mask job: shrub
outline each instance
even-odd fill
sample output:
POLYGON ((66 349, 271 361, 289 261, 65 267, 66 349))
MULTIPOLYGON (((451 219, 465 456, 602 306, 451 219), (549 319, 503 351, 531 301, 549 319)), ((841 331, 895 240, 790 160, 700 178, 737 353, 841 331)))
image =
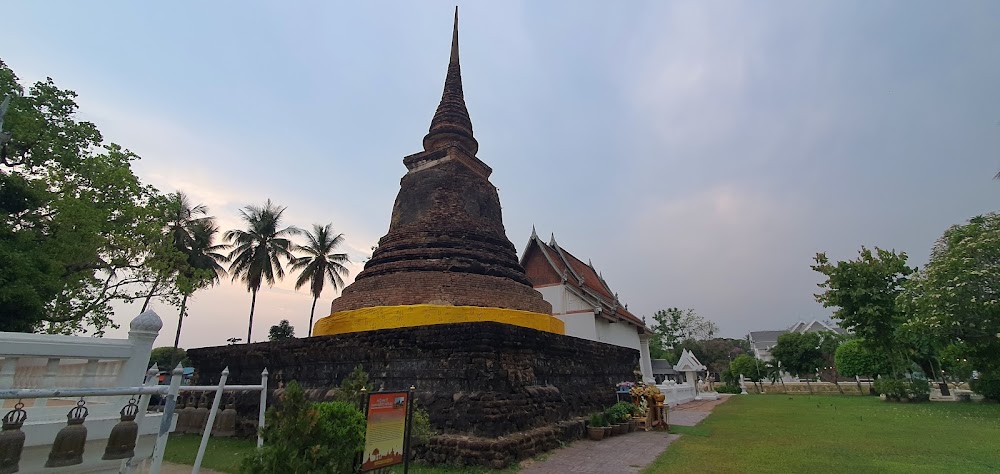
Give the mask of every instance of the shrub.
POLYGON ((296 381, 289 383, 279 404, 269 409, 266 424, 261 433, 266 445, 241 461, 240 469, 241 473, 279 473, 352 472, 356 454, 363 449, 365 422, 363 414, 351 404, 340 402, 330 402, 315 404, 306 401, 303 390, 296 381))
POLYGON ((906 387, 907 394, 910 398, 925 399, 930 395, 930 385, 926 379, 914 377, 910 379, 906 387))
POLYGON ((628 408, 623 405, 623 404, 628 402, 620 402, 610 407, 606 411, 606 415, 610 423, 615 424, 622 423, 626 421, 628 417, 628 408))
POLYGON ((979 379, 970 380, 970 388, 975 392, 983 396, 987 399, 995 401, 1000 401, 1000 377, 983 374, 979 379))
POLYGON ((424 408, 418 408, 414 405, 411 423, 411 430, 410 434, 411 446, 420 446, 428 443, 431 437, 434 433, 430 425, 429 414, 424 408))
POLYGON ((369 392, 372 390, 372 386, 369 382, 368 374, 364 371, 362 366, 358 365, 341 383, 340 387, 334 394, 334 400, 349 403, 361 410, 365 402, 365 396, 361 389, 364 388, 369 392))
POLYGON ((610 408, 614 409, 624 415, 625 418, 638 414, 639 408, 631 402, 625 401, 619 401, 614 405, 610 408))
POLYGON ((588 424, 589 427, 602 427, 604 426, 601 414, 593 414, 590 418, 588 424))
POLYGON ((731 394, 741 394, 742 390, 740 387, 731 385, 725 385, 716 387, 716 392, 720 393, 731 394))

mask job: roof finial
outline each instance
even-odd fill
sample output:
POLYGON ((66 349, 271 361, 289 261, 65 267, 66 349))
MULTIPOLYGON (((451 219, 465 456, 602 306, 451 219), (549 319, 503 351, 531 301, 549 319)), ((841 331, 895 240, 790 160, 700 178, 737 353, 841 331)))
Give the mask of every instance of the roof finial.
POLYGON ((458 6, 455 7, 455 12, 453 30, 453 34, 451 50, 451 54, 449 64, 459 64, 459 54, 458 31, 458 6))
POLYGON ((464 99, 459 58, 458 33, 458 9, 456 5, 450 60, 441 101, 432 120, 429 132, 423 139, 423 144, 425 151, 430 151, 440 148, 449 143, 457 142, 474 155, 478 150, 478 143, 473 136, 472 124, 464 99))
POLYGON ((531 238, 533 239, 537 239, 537 235, 535 226, 533 225, 532 224, 532 229, 531 238))

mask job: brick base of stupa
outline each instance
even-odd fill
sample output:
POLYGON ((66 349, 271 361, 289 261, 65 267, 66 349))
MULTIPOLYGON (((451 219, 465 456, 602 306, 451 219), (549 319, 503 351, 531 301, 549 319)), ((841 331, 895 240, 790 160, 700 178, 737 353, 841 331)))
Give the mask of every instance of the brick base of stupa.
MULTIPOLYGON (((262 343, 201 348, 188 351, 188 357, 201 376, 199 384, 215 384, 223 368, 230 367, 229 384, 257 384, 265 366, 270 374, 272 388, 296 379, 314 400, 325 399, 358 364, 364 368, 376 390, 403 390, 415 385, 417 405, 428 411, 432 427, 440 434, 427 445, 417 450, 421 458, 437 463, 446 462, 495 466, 506 465, 559 445, 560 441, 577 438, 584 433, 581 418, 615 403, 614 385, 621 381, 634 379, 633 373, 638 364, 638 351, 617 346, 500 323, 478 322, 399 328, 262 343)), ((255 417, 257 406, 253 396, 246 396, 236 409, 255 417)))

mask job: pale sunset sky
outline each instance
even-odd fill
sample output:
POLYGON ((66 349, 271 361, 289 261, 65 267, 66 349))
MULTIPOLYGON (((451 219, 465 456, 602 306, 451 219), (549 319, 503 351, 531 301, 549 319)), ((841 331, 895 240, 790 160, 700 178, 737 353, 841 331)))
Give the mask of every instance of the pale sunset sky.
MULTIPOLYGON (((723 337, 743 337, 749 330, 782 329, 797 321, 829 318, 830 311, 813 301, 820 275, 808 268, 815 253, 824 250, 834 259, 852 258, 863 244, 906 251, 912 265, 923 265, 934 242, 947 227, 1000 207, 1000 182, 990 179, 1000 168, 1000 1, 690 1, 606 2, 556 1, 459 2, 462 71, 466 98, 483 160, 495 169, 490 181, 499 188, 507 235, 520 252, 534 227, 580 258, 591 261, 633 313, 649 318, 658 308, 692 308, 721 327, 723 337)), ((224 230, 238 226, 237 209, 269 199, 287 207, 287 223, 305 228, 330 222, 347 237, 344 250, 359 263, 387 230, 406 155, 418 152, 441 93, 448 60, 454 0, 348 2, 7 2, 0 9, 0 56, 26 84, 51 76, 59 86, 79 92, 80 118, 95 122, 106 138, 140 154, 136 174, 165 193, 181 190, 208 207, 224 230)), ((225 344, 226 337, 245 337, 250 295, 243 286, 227 282, 194 295, 181 339, 182 348, 225 344)), ((286 318, 305 336, 312 297, 289 279, 258 294, 253 339, 265 340, 269 327, 286 318)), ((172 345, 178 310, 159 302, 153 306, 166 323, 156 345, 172 345)), ((115 317, 123 328, 108 335, 121 338, 139 307, 121 305, 115 317)), ((335 293, 327 288, 317 307, 317 318, 325 316, 335 293)))

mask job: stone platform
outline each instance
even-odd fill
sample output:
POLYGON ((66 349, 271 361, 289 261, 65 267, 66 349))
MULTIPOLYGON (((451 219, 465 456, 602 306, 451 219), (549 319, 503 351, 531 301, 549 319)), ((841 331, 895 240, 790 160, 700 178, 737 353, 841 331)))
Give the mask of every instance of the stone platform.
MULTIPOLYGON (((441 434, 422 450, 421 456, 437 462, 445 461, 462 464, 505 465, 583 434, 583 423, 578 418, 615 404, 614 384, 633 379, 639 356, 637 350, 500 323, 477 322, 399 328, 244 345, 232 345, 188 350, 188 358, 199 373, 215 377, 228 365, 232 384, 258 384, 261 369, 268 368, 273 386, 295 380, 321 399, 359 364, 366 370, 375 389, 404 390, 414 384, 416 402, 429 412, 431 424, 441 434)), ((246 407, 237 407, 241 412, 254 413, 257 405, 248 398, 246 407)), ((217 379, 202 378, 198 384, 217 383, 217 379)))

